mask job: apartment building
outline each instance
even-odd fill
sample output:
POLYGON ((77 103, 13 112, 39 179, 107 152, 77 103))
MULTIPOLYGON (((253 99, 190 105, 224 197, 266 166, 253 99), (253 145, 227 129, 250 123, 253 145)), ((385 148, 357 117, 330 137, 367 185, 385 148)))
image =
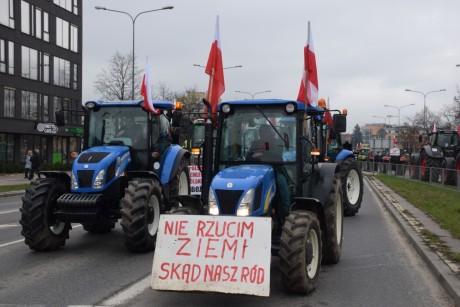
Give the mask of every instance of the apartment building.
POLYGON ((81 110, 82 85, 82 0, 0 0, 0 163, 22 163, 27 150, 38 149, 46 163, 67 163, 71 161, 70 152, 79 151, 81 146, 82 118, 74 111, 65 112, 67 126, 61 127, 55 126, 55 112, 61 110, 81 110))

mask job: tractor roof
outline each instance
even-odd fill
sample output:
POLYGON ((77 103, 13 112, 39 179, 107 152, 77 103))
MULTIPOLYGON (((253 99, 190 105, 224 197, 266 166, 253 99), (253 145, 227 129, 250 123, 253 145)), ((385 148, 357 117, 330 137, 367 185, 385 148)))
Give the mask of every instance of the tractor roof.
MULTIPOLYGON (((124 106, 128 107, 131 106, 139 106, 143 105, 144 101, 144 100, 140 99, 142 100, 134 100, 112 101, 106 101, 96 100, 88 101, 84 104, 86 105, 91 102, 100 107, 104 107, 117 106, 117 107, 124 106)), ((170 101, 158 100, 153 100, 153 105, 155 108, 162 109, 172 109, 176 108, 174 103, 170 101)))
POLYGON ((318 112, 322 112, 325 110, 322 108, 317 106, 313 106, 309 105, 306 109, 305 107, 305 103, 293 100, 277 99, 246 99, 244 100, 226 101, 219 103, 219 105, 218 110, 221 111, 221 107, 223 104, 238 105, 275 105, 293 103, 297 106, 297 110, 305 110, 305 108, 307 112, 311 112, 313 113, 318 112))

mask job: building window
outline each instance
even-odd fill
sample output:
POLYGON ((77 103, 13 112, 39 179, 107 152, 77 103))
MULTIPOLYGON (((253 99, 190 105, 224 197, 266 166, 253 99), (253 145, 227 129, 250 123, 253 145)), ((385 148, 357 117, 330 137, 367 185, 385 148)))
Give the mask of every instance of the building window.
POLYGON ((54 75, 53 73, 54 78, 53 83, 56 85, 65 87, 70 88, 70 61, 66 60, 56 57, 54 57, 54 75))
POLYGON ((46 122, 50 120, 49 113, 49 96, 45 95, 41 95, 41 105, 42 119, 45 123, 46 122))
POLYGON ((44 39, 45 41, 49 41, 49 37, 48 28, 48 13, 42 11, 41 9, 34 6, 25 1, 21 1, 21 30, 22 32, 33 36, 39 39, 44 39), (45 35, 45 30, 48 34, 48 35, 45 35))
POLYGON ((8 72, 10 74, 14 74, 14 43, 0 39, 0 73, 4 73, 8 72))
POLYGON ((56 17, 56 45, 62 47, 66 49, 69 49, 69 33, 70 29, 69 26, 69 22, 66 21, 58 17, 56 17))
POLYGON ((23 91, 22 92, 22 107, 21 112, 22 118, 27 119, 32 119, 36 120, 38 119, 37 115, 38 105, 38 94, 33 92, 23 91))
POLYGON ((73 12, 73 14, 78 15, 78 0, 53 0, 54 4, 55 4, 71 12, 73 12))
MULTIPOLYGON (((53 107, 52 105, 53 113, 53 117, 58 111, 62 110, 63 106, 63 99, 59 97, 53 97, 53 107)), ((56 118, 53 119, 56 120, 56 118)))
POLYGON ((78 52, 78 27, 74 25, 71 25, 70 28, 70 50, 74 52, 78 52))
POLYGON ((1 39, 0 40, 0 72, 5 73, 6 71, 6 47, 5 40, 1 39))
POLYGON ((49 16, 47 12, 43 12, 43 40, 49 42, 49 16))
POLYGON ((38 51, 34 49, 23 46, 22 47, 22 77, 34 80, 38 80, 38 51))
POLYGON ((31 34, 30 27, 31 23, 30 8, 30 4, 24 1, 21 1, 21 31, 26 34, 31 34))
POLYGON ((15 135, 11 134, 0 133, 0 161, 3 162, 13 162, 14 160, 14 136, 15 135))
POLYGON ((49 55, 47 54, 43 54, 42 68, 43 76, 42 81, 46 83, 49 83, 49 76, 50 64, 49 55))
POLYGON ((79 65, 75 64, 73 66, 73 76, 72 81, 73 85, 73 89, 76 90, 78 89, 78 66, 79 65))
POLYGON ((8 73, 12 75, 14 75, 14 43, 12 42, 8 42, 8 73))
POLYGON ((15 25, 14 21, 14 0, 0 0, 0 24, 1 24, 14 29, 15 25))
POLYGON ((15 117, 15 90, 13 89, 4 88, 4 116, 7 117, 15 117))

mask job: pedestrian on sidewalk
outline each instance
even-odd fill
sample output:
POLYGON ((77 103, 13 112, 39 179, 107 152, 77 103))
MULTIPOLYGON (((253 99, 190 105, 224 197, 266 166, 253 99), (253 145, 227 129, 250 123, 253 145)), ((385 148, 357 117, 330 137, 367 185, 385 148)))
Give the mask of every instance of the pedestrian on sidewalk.
POLYGON ((32 155, 32 151, 30 150, 28 150, 26 155, 25 158, 25 175, 24 175, 26 179, 29 178, 29 174, 30 174, 32 166, 31 159, 32 155))
MULTIPOLYGON (((34 173, 40 171, 41 159, 41 157, 38 150, 35 150, 31 158, 31 160, 32 168, 29 176, 29 180, 32 180, 34 176, 34 173)), ((40 174, 37 174, 38 178, 41 178, 40 174)))

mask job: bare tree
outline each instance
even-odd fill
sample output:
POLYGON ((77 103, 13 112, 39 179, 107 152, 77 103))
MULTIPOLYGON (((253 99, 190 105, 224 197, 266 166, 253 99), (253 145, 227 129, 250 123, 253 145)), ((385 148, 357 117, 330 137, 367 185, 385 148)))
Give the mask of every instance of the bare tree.
MULTIPOLYGON (((97 76, 97 80, 94 85, 97 93, 105 100, 124 100, 131 99, 132 95, 132 54, 124 55, 117 52, 109 61, 109 67, 106 69, 103 68, 101 72, 97 76)), ((140 88, 142 77, 142 70, 136 67, 135 66, 134 89, 134 98, 141 98, 140 93, 140 88)))

